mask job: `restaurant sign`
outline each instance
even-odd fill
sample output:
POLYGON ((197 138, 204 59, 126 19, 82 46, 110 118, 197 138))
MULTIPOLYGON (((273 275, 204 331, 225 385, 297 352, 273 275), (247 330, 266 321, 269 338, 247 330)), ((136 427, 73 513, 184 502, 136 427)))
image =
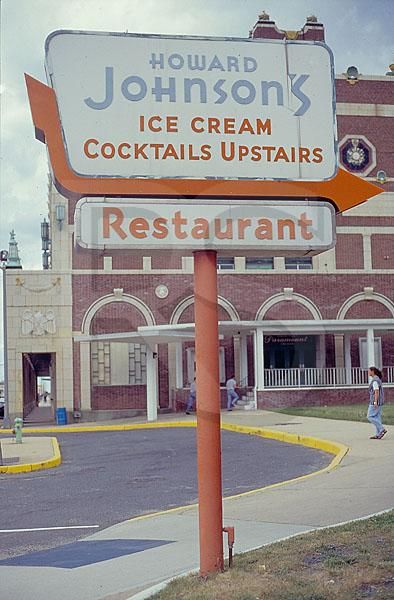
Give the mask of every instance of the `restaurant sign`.
POLYGON ((213 249, 221 253, 252 252, 270 256, 315 254, 329 249, 335 244, 334 209, 330 203, 314 201, 251 201, 247 203, 236 201, 200 200, 197 206, 174 199, 166 200, 155 199, 149 202, 136 199, 84 198, 79 201, 76 210, 76 239, 79 245, 88 248, 132 248, 136 250, 180 250, 187 253, 200 249, 213 249))

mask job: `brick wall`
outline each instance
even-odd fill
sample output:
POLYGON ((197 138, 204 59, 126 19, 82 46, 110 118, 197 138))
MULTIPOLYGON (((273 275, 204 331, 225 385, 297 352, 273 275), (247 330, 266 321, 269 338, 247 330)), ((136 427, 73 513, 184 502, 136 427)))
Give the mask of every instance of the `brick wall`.
POLYGON ((160 254, 158 253, 153 254, 151 262, 152 269, 182 269, 182 254, 168 251, 160 254))
POLYGON ((107 252, 105 256, 112 256, 112 269, 114 270, 127 269, 131 270, 136 269, 142 269, 143 263, 142 256, 137 256, 131 251, 118 250, 120 251, 115 251, 107 252))
MULTIPOLYGON (((263 302, 278 292, 282 292, 284 287, 292 287, 295 293, 299 293, 309 298, 318 306, 324 319, 335 319, 340 306, 353 294, 361 292, 364 287, 373 287, 375 291, 392 299, 392 277, 378 274, 331 274, 320 275, 312 273, 288 273, 257 276, 253 274, 249 275, 225 274, 219 276, 219 294, 229 300, 239 312, 241 320, 254 320, 257 311, 263 302)), ((192 276, 184 274, 140 275, 133 276, 104 274, 90 275, 73 275, 73 330, 80 329, 82 318, 89 306, 104 295, 111 294, 114 288, 123 288, 125 293, 135 296, 147 304, 154 313, 157 324, 164 324, 169 322, 172 313, 179 302, 193 293, 192 276), (160 283, 166 284, 170 292, 166 299, 158 299, 155 294, 155 288, 160 283)), ((182 315, 181 322, 193 321, 193 308, 189 307, 182 315)), ((219 313, 219 320, 229 320, 227 312, 220 308, 219 313)), ((369 312, 367 303, 364 317, 373 316, 369 312)), ((285 311, 287 302, 282 302, 279 306, 285 311)))
MULTIPOLYGON (((287 390, 266 390, 258 392, 258 409, 287 407, 308 406, 343 405, 365 403, 365 409, 367 412, 368 398, 368 390, 363 388, 358 389, 351 389, 287 390)), ((389 388, 385 386, 385 396, 386 402, 394 402, 394 387, 389 388)))
POLYGON ((371 236, 372 260, 372 265, 374 269, 394 269, 394 235, 381 235, 377 234, 371 236))
POLYGON ((360 319, 373 318, 392 319, 392 315, 388 308, 387 308, 382 304, 374 300, 364 300, 359 302, 358 302, 351 307, 346 314, 346 319, 360 319))
POLYGON ((146 409, 146 386, 142 385, 138 385, 134 386, 92 386, 92 410, 98 410, 132 409, 146 409))
POLYGON ((109 303, 100 308, 94 316, 91 325, 91 334, 113 333, 130 332, 135 331, 138 327, 146 324, 145 319, 139 309, 134 306, 127 303, 118 301, 109 303))
POLYGON ((78 245, 73 246, 73 253, 72 269, 81 269, 94 270, 103 269, 104 262, 103 259, 103 251, 93 251, 89 249, 85 249, 78 245))
POLYGON ((337 237, 335 253, 336 259, 336 269, 364 269, 363 242, 363 238, 361 234, 338 234, 337 237))
POLYGON ((311 313, 308 308, 295 301, 287 300, 274 305, 267 312, 264 317, 265 320, 309 320, 312 318, 311 313))
MULTIPOLYGON (((336 98, 337 102, 365 103, 392 104, 393 102, 393 81, 388 76, 387 81, 369 81, 360 79, 356 85, 350 85, 346 79, 336 79, 336 98)), ((364 121, 375 120, 371 117, 367 117, 364 121)))

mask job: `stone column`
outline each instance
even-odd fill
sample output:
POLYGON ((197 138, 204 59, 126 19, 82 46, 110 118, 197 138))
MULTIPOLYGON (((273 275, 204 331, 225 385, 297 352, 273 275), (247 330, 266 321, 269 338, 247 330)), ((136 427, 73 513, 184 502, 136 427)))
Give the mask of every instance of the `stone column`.
POLYGON ((368 328, 367 331, 367 363, 368 361, 367 367, 374 366, 375 364, 375 348, 374 335, 374 331, 372 328, 368 328))
POLYGON ((80 343, 80 393, 81 411, 87 410, 91 411, 91 365, 90 346, 90 342, 86 341, 80 343))
POLYGON ((352 365, 351 362, 351 335, 348 333, 344 335, 344 361, 346 372, 346 384, 350 385, 352 382, 352 376, 351 369, 352 365))
POLYGON ((176 375, 175 380, 176 389, 183 389, 183 347, 182 342, 177 342, 175 345, 175 371, 176 375))
POLYGON ((364 266, 364 270, 369 271, 373 270, 372 269, 372 260, 371 239, 371 234, 367 233, 369 234, 363 234, 363 246, 364 266))
POLYGON ((238 335, 234 335, 232 339, 233 339, 233 344, 234 366, 234 371, 235 377, 238 382, 240 382, 242 378, 241 376, 240 355, 240 336, 238 335))
POLYGON ((264 338, 263 329, 259 326, 254 333, 254 353, 255 375, 255 386, 258 391, 264 389, 264 338))
POLYGON ((153 345, 153 350, 148 344, 147 349, 147 382, 146 386, 147 402, 147 421, 157 421, 158 395, 158 366, 157 345, 153 345))
POLYGON ((242 381, 244 385, 248 386, 248 366, 247 343, 247 334, 241 334, 240 339, 240 381, 242 381))

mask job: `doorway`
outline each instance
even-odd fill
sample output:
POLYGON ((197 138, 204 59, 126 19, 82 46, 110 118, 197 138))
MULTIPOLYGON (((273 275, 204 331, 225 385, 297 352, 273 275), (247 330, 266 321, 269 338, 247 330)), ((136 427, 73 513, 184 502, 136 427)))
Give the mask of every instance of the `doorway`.
POLYGON ((23 418, 26 422, 39 423, 50 422, 54 421, 56 401, 56 383, 55 378, 56 368, 56 357, 55 353, 25 353, 22 355, 23 377, 23 418))

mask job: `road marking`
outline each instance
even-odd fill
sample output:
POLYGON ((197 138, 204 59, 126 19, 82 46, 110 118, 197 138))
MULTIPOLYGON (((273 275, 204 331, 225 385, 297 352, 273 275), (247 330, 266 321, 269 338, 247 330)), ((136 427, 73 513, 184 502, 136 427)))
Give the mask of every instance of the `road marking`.
POLYGON ((100 525, 79 525, 75 526, 62 526, 42 528, 36 528, 14 529, 6 529, 0 530, 0 533, 16 533, 23 532, 46 531, 58 530, 77 529, 81 529, 98 528, 100 525))

